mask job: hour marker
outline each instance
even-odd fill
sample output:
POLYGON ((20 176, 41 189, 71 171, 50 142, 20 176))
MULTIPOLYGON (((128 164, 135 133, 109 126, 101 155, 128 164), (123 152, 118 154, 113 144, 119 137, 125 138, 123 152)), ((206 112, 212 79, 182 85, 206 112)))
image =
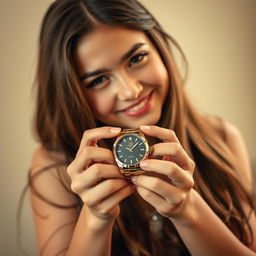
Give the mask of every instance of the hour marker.
POLYGON ((122 143, 121 145, 120 143, 119 146, 123 147, 122 143))
POLYGON ((137 137, 135 140, 135 143, 138 139, 137 137))
POLYGON ((124 156, 122 155, 119 157, 122 158, 124 156))
POLYGON ((142 151, 145 151, 145 149, 143 148, 139 149, 142 151))
POLYGON ((125 137, 124 140, 126 143, 125 137))
POLYGON ((142 158, 144 156, 140 154, 139 154, 142 158))
POLYGON ((143 143, 142 142, 138 145, 142 145, 143 143))
POLYGON ((130 142, 132 139, 132 137, 129 137, 130 142))
POLYGON ((119 153, 123 151, 119 150, 116 152, 120 152, 119 153))
POLYGON ((123 161, 126 162, 128 160, 126 159, 123 161))
POLYGON ((132 160, 130 160, 130 164, 132 164, 132 160))
POLYGON ((136 161, 138 162, 139 161, 136 157, 136 161))

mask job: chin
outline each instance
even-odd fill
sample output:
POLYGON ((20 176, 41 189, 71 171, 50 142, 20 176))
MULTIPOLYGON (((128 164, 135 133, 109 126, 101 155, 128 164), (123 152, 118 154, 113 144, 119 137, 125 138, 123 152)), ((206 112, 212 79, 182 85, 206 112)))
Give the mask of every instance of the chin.
POLYGON ((155 125, 159 122, 160 118, 160 114, 158 115, 150 115, 150 116, 143 119, 138 120, 131 122, 127 123, 126 128, 138 128, 142 125, 155 125))
POLYGON ((149 114, 139 118, 128 118, 124 120, 116 119, 116 118, 105 120, 103 120, 103 119, 99 121, 103 126, 103 124, 105 125, 114 126, 124 128, 138 128, 142 125, 156 125, 159 121, 161 117, 161 111, 155 111, 154 113, 150 112, 149 113, 149 114))

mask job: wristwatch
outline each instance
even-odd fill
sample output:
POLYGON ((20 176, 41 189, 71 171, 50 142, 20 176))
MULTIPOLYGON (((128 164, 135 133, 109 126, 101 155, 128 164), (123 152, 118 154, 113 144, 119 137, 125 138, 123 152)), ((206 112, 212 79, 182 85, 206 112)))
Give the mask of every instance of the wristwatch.
POLYGON ((133 175, 137 175, 142 174, 146 171, 141 170, 139 163, 143 160, 147 158, 149 154, 149 146, 145 136, 141 130, 137 129, 123 129, 120 134, 117 138, 113 145, 113 151, 115 158, 115 160, 121 172, 127 177, 133 175))

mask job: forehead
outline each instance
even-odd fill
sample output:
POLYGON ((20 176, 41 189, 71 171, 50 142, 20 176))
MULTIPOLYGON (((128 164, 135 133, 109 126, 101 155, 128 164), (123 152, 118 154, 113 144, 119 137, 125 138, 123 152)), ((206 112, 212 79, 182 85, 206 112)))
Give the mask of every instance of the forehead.
POLYGON ((129 29, 125 28, 108 26, 101 26, 96 29, 82 37, 79 42, 77 48, 75 52, 75 59, 77 64, 80 71, 88 71, 96 69, 100 67, 109 67, 116 64, 120 59, 121 56, 129 50, 130 50, 133 45, 137 43, 144 43, 147 45, 151 44, 150 40, 147 37, 143 32, 129 29))

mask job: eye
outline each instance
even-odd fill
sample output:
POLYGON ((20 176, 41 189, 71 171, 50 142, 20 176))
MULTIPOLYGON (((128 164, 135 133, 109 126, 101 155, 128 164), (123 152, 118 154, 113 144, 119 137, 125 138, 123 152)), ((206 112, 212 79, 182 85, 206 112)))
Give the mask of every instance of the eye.
POLYGON ((100 76, 95 79, 86 86, 86 88, 96 87, 97 85, 97 87, 100 86, 104 86, 107 80, 108 82, 109 78, 105 75, 101 75, 103 76, 100 76))
POLYGON ((144 52, 139 54, 138 54, 134 56, 130 59, 129 66, 130 67, 137 64, 141 63, 144 59, 145 61, 145 57, 149 55, 149 52, 144 52))

